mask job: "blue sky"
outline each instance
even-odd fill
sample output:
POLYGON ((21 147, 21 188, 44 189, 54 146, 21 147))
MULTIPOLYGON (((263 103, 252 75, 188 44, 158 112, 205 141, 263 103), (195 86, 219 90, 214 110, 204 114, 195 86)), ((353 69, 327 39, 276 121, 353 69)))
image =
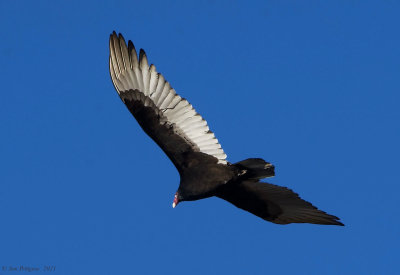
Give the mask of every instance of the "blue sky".
POLYGON ((16 274, 1 270, 1 266, 56 267, 54 274, 398 274, 399 220, 399 122, 400 26, 399 1, 266 1, 209 1, 0 1, 1 40, 0 49, 1 92, 0 97, 0 214, 0 274, 16 274), (231 163, 250 157, 261 157, 276 165, 276 176, 268 182, 289 187, 321 209, 340 217, 346 226, 289 225, 283 226, 268 223, 217 198, 180 204, 175 210, 170 207, 179 182, 179 176, 173 165, 153 141, 145 135, 118 98, 110 79, 108 69, 108 37, 114 29, 147 51, 149 59, 181 95, 186 98, 207 121, 221 143, 231 163))

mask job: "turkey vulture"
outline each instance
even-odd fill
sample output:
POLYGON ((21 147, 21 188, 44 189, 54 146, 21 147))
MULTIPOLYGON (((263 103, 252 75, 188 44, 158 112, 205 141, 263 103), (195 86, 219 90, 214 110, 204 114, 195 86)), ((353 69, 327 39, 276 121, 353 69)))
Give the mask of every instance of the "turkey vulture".
POLYGON ((109 45, 110 49, 109 66, 111 78, 115 88, 123 102, 145 132, 159 145, 176 167, 180 175, 180 184, 173 201, 173 207, 184 201, 191 201, 216 196, 263 219, 277 224, 306 223, 332 225, 343 225, 336 216, 330 215, 318 209, 308 202, 303 200, 290 189, 259 181, 262 179, 274 176, 274 166, 260 158, 251 158, 233 164, 227 161, 224 151, 215 136, 210 130, 206 122, 195 110, 187 100, 179 96, 161 74, 157 72, 155 65, 149 65, 146 53, 141 49, 138 56, 132 41, 126 43, 122 35, 114 32, 110 36, 109 45))

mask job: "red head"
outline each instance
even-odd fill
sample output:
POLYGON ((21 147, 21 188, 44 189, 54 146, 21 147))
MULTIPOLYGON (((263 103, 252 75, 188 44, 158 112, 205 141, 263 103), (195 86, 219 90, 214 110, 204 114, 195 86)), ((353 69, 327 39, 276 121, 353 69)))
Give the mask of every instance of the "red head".
POLYGON ((172 206, 174 208, 177 206, 180 201, 179 200, 179 195, 177 191, 176 194, 175 194, 172 206))

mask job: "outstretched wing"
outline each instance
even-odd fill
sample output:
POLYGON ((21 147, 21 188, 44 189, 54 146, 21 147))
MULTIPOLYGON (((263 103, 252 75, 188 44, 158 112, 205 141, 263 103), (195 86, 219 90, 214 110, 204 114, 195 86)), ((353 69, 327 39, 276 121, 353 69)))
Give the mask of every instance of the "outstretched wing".
POLYGON ((110 57, 109 62, 111 78, 116 89, 121 98, 146 133, 161 147, 178 169, 182 166, 184 160, 183 155, 188 152, 201 152, 212 156, 216 158, 216 162, 227 165, 226 156, 214 134, 210 131, 206 121, 197 113, 188 101, 176 94, 174 90, 161 74, 157 73, 156 69, 154 65, 149 66, 145 52, 141 49, 138 57, 133 43, 129 41, 127 46, 122 35, 114 32, 110 36, 110 57))
POLYGON ((318 209, 308 202, 300 198, 298 195, 288 188, 275 185, 254 180, 249 180, 238 183, 227 184, 221 188, 217 196, 231 203, 237 207, 247 211, 265 220, 278 224, 301 223, 306 223, 332 225, 343 225, 336 216, 330 215, 318 209))

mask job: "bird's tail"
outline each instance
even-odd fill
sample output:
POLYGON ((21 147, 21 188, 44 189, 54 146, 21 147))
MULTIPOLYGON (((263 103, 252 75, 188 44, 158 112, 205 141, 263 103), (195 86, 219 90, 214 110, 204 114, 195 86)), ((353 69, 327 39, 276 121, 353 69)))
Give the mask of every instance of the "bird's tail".
POLYGON ((260 158, 251 158, 235 163, 234 166, 238 169, 238 173, 240 177, 242 177, 246 179, 257 179, 257 180, 265 178, 272 177, 275 175, 274 166, 260 158))

